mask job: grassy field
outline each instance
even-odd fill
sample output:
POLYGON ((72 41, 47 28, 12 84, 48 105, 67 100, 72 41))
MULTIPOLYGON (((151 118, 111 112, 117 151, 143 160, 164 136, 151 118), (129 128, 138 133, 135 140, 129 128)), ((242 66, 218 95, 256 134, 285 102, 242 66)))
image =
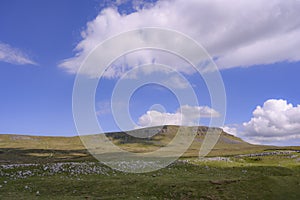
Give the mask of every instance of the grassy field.
POLYGON ((0 198, 3 199, 299 199, 300 195, 300 167, 295 163, 290 162, 280 166, 272 164, 268 164, 263 161, 232 162, 214 161, 202 162, 195 160, 189 160, 189 162, 179 161, 163 169, 154 172, 141 174, 131 174, 115 171, 99 164, 89 164, 93 167, 87 167, 87 163, 82 163, 78 165, 70 164, 63 165, 59 163, 60 167, 54 166, 50 164, 33 166, 20 166, 7 169, 1 169, 2 174, 0 181, 0 198), (77 171, 73 174, 71 169, 77 171), (10 176, 2 175, 8 173, 10 176), (52 171, 48 169, 52 167, 52 171))
MULTIPOLYGON (((87 152, 78 137, 40 137, 13 135, 0 135, 0 199, 139 199, 278 199, 300 199, 300 158, 299 147, 282 147, 253 145, 245 142, 238 138, 223 132, 217 144, 208 156, 203 159, 198 159, 198 153, 203 136, 203 127, 188 150, 178 161, 167 167, 154 172, 137 174, 120 172, 101 164, 87 152)), ((151 151, 158 147, 163 146, 173 138, 176 127, 171 127, 166 132, 156 135, 153 140, 132 138, 120 133, 111 133, 107 135, 114 143, 127 150, 135 152, 151 151)))

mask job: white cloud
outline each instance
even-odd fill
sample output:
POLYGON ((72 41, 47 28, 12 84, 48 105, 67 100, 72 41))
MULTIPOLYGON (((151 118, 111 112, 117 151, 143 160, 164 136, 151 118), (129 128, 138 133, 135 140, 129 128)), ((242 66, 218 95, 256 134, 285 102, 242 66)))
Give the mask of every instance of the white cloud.
MULTIPOLYGON (((153 5, 140 9, 136 12, 127 15, 123 14, 119 14, 117 10, 113 8, 109 8, 102 10, 94 20, 87 23, 87 27, 82 33, 82 39, 75 48, 76 55, 61 62, 60 66, 72 73, 76 73, 79 66, 82 61, 95 46, 105 39, 118 33, 137 28, 146 27, 160 27, 173 29, 184 33, 195 39, 207 49, 210 54, 215 58, 220 69, 230 68, 240 66, 251 66, 261 64, 269 64, 282 61, 287 61, 292 62, 300 60, 299 48, 300 44, 300 11, 300 1, 290 0, 277 0, 263 1, 259 0, 245 1, 227 0, 225 4, 223 0, 172 0, 162 0, 153 5)), ((139 54, 133 59, 128 59, 127 62, 133 65, 141 63, 149 63, 156 59, 157 54, 148 52, 139 54)), ((176 66, 176 62, 168 62, 175 68, 180 71, 186 72, 183 66, 176 66)), ((117 68, 111 71, 110 77, 114 77, 120 73, 121 69, 117 68)), ((86 74, 93 75, 94 71, 90 71, 86 74)), ((168 59, 161 59, 162 63, 168 59)))
POLYGON ((1 61, 13 64, 22 65, 29 64, 33 65, 37 65, 38 64, 31 59, 30 59, 28 55, 19 49, 10 46, 10 45, 0 42, 0 61, 1 61))
POLYGON ((238 125, 227 125, 222 127, 220 128, 222 128, 224 132, 231 134, 235 136, 238 136, 239 132, 239 130, 237 126, 238 125))
POLYGON ((182 80, 184 79, 177 77, 179 76, 169 76, 169 78, 167 78, 167 79, 164 83, 165 86, 168 86, 168 88, 183 89, 188 88, 190 84, 191 83, 187 83, 189 82, 182 80))
POLYGON ((97 108, 96 112, 97 116, 101 116, 103 115, 110 114, 111 112, 111 103, 108 101, 101 101, 97 103, 97 108))
POLYGON ((192 106, 184 105, 179 108, 175 113, 162 112, 154 110, 150 110, 140 117, 138 121, 138 125, 141 127, 157 126, 162 125, 182 125, 189 126, 198 125, 200 117, 201 118, 219 117, 219 113, 213 109, 206 106, 192 106))
POLYGON ((257 143, 267 143, 269 144, 286 141, 293 139, 300 139, 300 105, 294 106, 285 100, 279 99, 280 100, 271 99, 264 102, 263 106, 257 106, 253 112, 253 116, 250 121, 243 123, 242 126, 243 130, 240 130, 239 135, 244 138, 250 142, 257 143))

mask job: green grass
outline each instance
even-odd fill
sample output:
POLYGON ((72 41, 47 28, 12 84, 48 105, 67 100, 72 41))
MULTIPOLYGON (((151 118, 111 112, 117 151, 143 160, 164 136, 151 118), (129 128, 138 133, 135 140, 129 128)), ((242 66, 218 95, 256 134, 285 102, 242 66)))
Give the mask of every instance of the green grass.
MULTIPOLYGON (((238 138, 223 132, 218 142, 207 157, 219 156, 229 158, 231 161, 223 161, 199 160, 198 155, 205 133, 205 127, 199 127, 198 134, 188 150, 181 158, 184 162, 177 162, 165 168, 151 173, 135 174, 119 172, 98 164, 94 158, 90 155, 81 142, 80 137, 42 137, 10 135, 0 135, 0 195, 0 199, 92 199, 220 199, 300 199, 300 153, 295 152, 287 155, 247 156, 241 157, 236 155, 283 150, 299 150, 300 147, 283 147, 252 145, 238 138), (70 162, 83 163, 92 162, 106 173, 86 173, 74 174, 70 173, 71 166, 67 165, 66 169, 53 174, 44 169, 45 166, 60 162, 70 162), (15 163, 37 163, 37 166, 24 166, 5 169, 1 165, 15 163), (16 174, 31 171, 34 175, 21 178, 16 174)), ((149 139, 139 139, 127 136, 122 133, 111 133, 107 134, 111 141, 123 149, 134 152, 149 152, 167 144, 172 140, 178 127, 174 126, 168 126, 168 130, 149 139)), ((74 169, 81 168, 76 165, 74 169)))
MULTIPOLYGON (((269 166, 261 166, 257 164, 250 166, 244 166, 232 164, 226 167, 219 162, 199 162, 195 164, 177 163, 165 168, 154 172, 142 174, 131 174, 108 170, 107 175, 80 175, 76 176, 65 173, 49 176, 35 176, 22 179, 11 180, 6 177, 0 177, 0 183, 2 186, 0 189, 0 199, 300 199, 300 168, 296 165, 287 167, 269 166), (2 183, 7 180, 6 184, 2 183)), ((28 167, 32 170, 35 167, 28 167)))

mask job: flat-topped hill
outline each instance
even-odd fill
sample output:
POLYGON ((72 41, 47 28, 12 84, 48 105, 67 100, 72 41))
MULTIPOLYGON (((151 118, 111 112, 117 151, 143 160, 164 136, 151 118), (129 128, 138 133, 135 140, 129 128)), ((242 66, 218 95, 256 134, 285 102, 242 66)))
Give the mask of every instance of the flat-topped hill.
MULTIPOLYGON (((19 135, 7 134, 5 135, 0 135, 0 163, 12 163, 35 162, 77 161, 84 160, 94 160, 94 158, 90 155, 79 136, 69 137, 59 137, 39 136, 19 135)), ((126 132, 118 132, 104 133, 114 144, 127 151, 134 152, 149 152, 154 151, 169 144, 172 141, 180 127, 168 125, 166 126, 153 127, 138 129, 126 132)), ((210 130, 216 130, 220 132, 220 136, 215 146, 207 156, 220 156, 235 155, 251 153, 257 153, 274 149, 300 149, 297 147, 281 147, 258 145, 254 145, 246 142, 239 138, 225 132, 221 129, 215 128, 210 128, 210 130)), ((190 134, 191 130, 195 135, 194 140, 188 149, 183 155, 183 157, 196 157, 199 155, 199 151, 209 128, 202 126, 197 127, 185 127, 186 134, 190 134)), ((92 137, 103 137, 103 134, 97 134, 92 137)))

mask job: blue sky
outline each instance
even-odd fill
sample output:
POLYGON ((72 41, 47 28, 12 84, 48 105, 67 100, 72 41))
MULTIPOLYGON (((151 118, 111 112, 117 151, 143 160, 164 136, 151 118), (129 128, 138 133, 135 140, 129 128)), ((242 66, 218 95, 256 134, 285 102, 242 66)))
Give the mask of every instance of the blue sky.
MULTIPOLYGON (((75 72, 79 68, 75 64, 91 50, 91 45, 95 45, 110 36, 134 28, 153 26, 172 29, 183 32, 201 43, 211 56, 215 58, 224 82, 227 99, 227 112, 224 128, 234 134, 256 143, 300 145, 300 108, 296 105, 300 104, 299 90, 300 58, 298 50, 300 27, 296 12, 299 5, 291 1, 282 2, 274 1, 266 2, 262 6, 255 3, 249 6, 253 9, 244 13, 247 17, 241 23, 239 16, 229 16, 228 11, 218 9, 222 3, 213 1, 210 6, 212 13, 196 12, 194 7, 205 10, 207 5, 194 1, 182 4, 181 0, 156 2, 124 1, 110 2, 78 0, 46 1, 31 0, 25 1, 3 0, 0 5, 0 133, 43 135, 64 135, 68 136, 77 134, 72 115, 72 94, 75 72), (262 14, 267 11, 274 12, 280 10, 279 21, 275 15, 266 16, 262 14), (271 27, 262 28, 265 23, 271 27), (245 25, 251 21, 252 27, 245 25), (260 111, 253 113, 260 106, 260 111), (173 12, 168 13, 166 7, 173 12), (191 9, 190 14, 185 11, 191 9), (210 28, 215 36, 209 32, 210 28), (139 14, 138 18, 133 14, 139 14)), ((129 108, 132 118, 137 124, 142 125, 141 116, 146 115, 152 105, 159 104, 164 105, 164 110, 156 110, 163 114, 169 113, 174 117, 180 106, 175 97, 168 89, 151 85, 140 88, 132 97, 129 108)), ((101 87, 97 90, 95 102, 99 120, 105 131, 114 131, 118 130, 110 111, 109 100, 118 77, 105 77, 100 81, 101 87)), ((209 95, 203 81, 191 74, 184 75, 192 83, 202 106, 210 107, 209 95)), ((242 10, 250 5, 240 5, 230 9, 242 10)), ((207 125, 207 118, 202 122, 207 125)))

